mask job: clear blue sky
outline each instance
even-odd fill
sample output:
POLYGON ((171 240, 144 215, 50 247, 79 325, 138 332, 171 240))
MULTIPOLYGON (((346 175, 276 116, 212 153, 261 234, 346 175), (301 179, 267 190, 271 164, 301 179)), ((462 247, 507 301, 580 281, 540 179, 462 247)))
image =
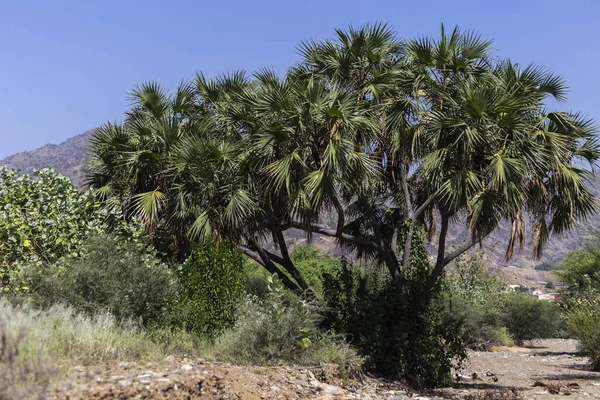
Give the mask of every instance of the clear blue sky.
POLYGON ((251 72, 262 66, 270 66, 282 72, 297 59, 296 47, 301 40, 310 38, 321 39, 333 36, 333 28, 379 21, 391 23, 402 37, 437 34, 441 21, 450 27, 457 24, 466 29, 473 29, 492 39, 499 55, 522 63, 537 62, 566 77, 571 87, 570 99, 564 106, 567 110, 579 110, 600 122, 600 0, 536 0, 462 1, 432 0, 419 2, 397 0, 375 1, 324 0, 268 1, 207 1, 109 0, 37 1, 1 0, 0 7, 0 159, 17 151, 34 149, 46 143, 57 143, 110 120, 119 122, 127 106, 126 94, 137 83, 147 80, 156 80, 171 88, 200 70, 208 76, 241 68, 251 72))

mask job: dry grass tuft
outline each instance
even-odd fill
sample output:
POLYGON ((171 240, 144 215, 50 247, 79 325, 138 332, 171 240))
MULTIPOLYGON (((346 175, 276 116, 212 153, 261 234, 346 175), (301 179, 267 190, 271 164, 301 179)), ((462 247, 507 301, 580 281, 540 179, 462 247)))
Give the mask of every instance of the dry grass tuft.
POLYGON ((28 347, 29 333, 26 327, 22 325, 20 319, 10 319, 6 313, 0 313, 0 400, 25 399, 44 399, 53 371, 49 368, 47 360, 38 352, 28 347))

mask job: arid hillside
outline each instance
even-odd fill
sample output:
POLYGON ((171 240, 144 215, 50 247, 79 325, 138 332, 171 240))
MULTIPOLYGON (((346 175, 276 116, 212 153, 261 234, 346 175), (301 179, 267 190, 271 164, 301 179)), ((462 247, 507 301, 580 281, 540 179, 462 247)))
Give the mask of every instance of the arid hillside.
POLYGON ((60 144, 47 144, 35 150, 17 153, 6 158, 0 161, 0 165, 8 165, 9 167, 19 169, 26 173, 30 173, 35 169, 50 167, 54 168, 58 172, 69 177, 76 186, 81 187, 84 185, 84 168, 86 161, 87 145, 94 131, 93 129, 73 137, 60 144))

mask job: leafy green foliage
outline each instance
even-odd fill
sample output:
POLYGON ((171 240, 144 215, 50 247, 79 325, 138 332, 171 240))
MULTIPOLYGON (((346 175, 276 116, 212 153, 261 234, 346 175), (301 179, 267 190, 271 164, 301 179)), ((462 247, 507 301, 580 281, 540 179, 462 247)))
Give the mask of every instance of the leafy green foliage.
POLYGON ((228 356, 239 359, 255 360, 260 363, 276 363, 283 360, 293 361, 299 359, 302 352, 312 346, 316 331, 315 316, 311 311, 308 305, 295 297, 286 296, 283 287, 276 277, 269 277, 268 282, 269 296, 264 300, 260 301, 254 300, 247 301, 238 314, 243 317, 229 336, 225 333, 225 341, 233 340, 234 336, 245 343, 239 343, 228 350, 228 356))
POLYGON ((525 294, 510 294, 504 299, 503 310, 503 324, 511 333, 516 341, 520 342, 533 339, 542 338, 552 338, 563 337, 565 334, 565 326, 561 314, 559 304, 552 302, 539 300, 535 298, 530 297, 525 294))
POLYGON ((35 171, 33 176, 21 175, 15 170, 10 170, 5 167, 0 168, 0 288, 19 290, 18 271, 20 265, 27 263, 39 266, 53 262, 65 255, 77 254, 79 248, 88 234, 102 231, 102 215, 99 211, 100 205, 90 192, 81 192, 71 184, 70 180, 47 169, 35 171))
POLYGON ((309 244, 302 244, 294 247, 291 257, 295 265, 302 274, 311 288, 319 297, 323 297, 323 274, 333 274, 342 267, 340 260, 320 252, 318 248, 309 244))
POLYGON ((177 275, 179 282, 179 291, 178 298, 174 305, 175 313, 172 317, 174 323, 182 328, 193 332, 203 337, 212 338, 235 324, 236 318, 236 307, 240 304, 244 294, 245 280, 243 272, 243 259, 241 254, 235 250, 229 241, 222 241, 218 244, 212 241, 208 241, 195 246, 191 254, 185 262, 178 267, 177 275))
POLYGON ((503 326, 502 306, 506 288, 500 277, 489 270, 480 255, 459 257, 448 277, 449 283, 449 291, 446 295, 447 312, 455 318, 460 318, 463 322, 463 333, 467 338, 469 346, 473 348, 485 349, 492 345, 507 341, 508 334, 503 326))
POLYGON ((155 253, 142 244, 123 240, 117 236, 105 234, 88 238, 79 250, 81 255, 77 257, 71 256, 46 268, 32 266, 26 267, 26 276, 31 285, 31 298, 34 303, 43 308, 49 308, 56 304, 67 304, 77 311, 92 315, 107 311, 120 321, 129 320, 140 320, 147 325, 161 322, 165 317, 165 313, 168 302, 176 293, 176 282, 167 265, 161 262, 155 253))
POLYGON ((455 264, 453 269, 449 275, 449 279, 452 292, 457 295, 462 297, 473 304, 486 304, 491 307, 495 307, 500 304, 502 293, 506 290, 506 286, 502 281, 499 275, 494 273, 487 268, 481 255, 474 255, 472 256, 464 256, 458 259, 455 264))
POLYGON ((595 370, 600 370, 600 239, 596 238, 586 244, 583 249, 569 252, 562 262, 564 270, 558 274, 559 278, 566 286, 562 291, 566 298, 562 301, 564 307, 568 329, 570 336, 578 340, 580 349, 589 357, 595 370))
POLYGON ((570 301, 566 304, 566 312, 568 328, 570 336, 578 340, 578 346, 590 359, 594 370, 600 370, 600 296, 597 291, 589 291, 584 295, 570 301))
POLYGON ((468 337, 470 347, 481 348, 487 348, 491 345, 509 344, 514 340, 518 342, 539 338, 550 338, 563 337, 565 333, 565 327, 558 304, 529 297, 526 293, 511 294, 498 276, 492 273, 485 265, 479 255, 460 258, 449 276, 451 295, 447 298, 448 310, 454 317, 463 319, 463 333, 468 337))
POLYGON ((560 280, 568 286, 564 289, 570 297, 575 297, 591 289, 596 290, 600 290, 600 240, 597 239, 587 243, 584 249, 570 251, 564 259, 562 265, 564 268, 562 272, 557 273, 560 280))
POLYGON ((244 261, 244 273, 246 277, 245 290, 246 294, 257 299, 264 299, 269 296, 268 284, 268 280, 271 275, 260 265, 247 259, 244 261))

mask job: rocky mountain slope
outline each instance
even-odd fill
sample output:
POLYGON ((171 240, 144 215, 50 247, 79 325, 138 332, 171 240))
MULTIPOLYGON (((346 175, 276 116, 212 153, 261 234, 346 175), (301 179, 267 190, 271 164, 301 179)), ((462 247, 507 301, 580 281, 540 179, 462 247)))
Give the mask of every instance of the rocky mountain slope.
MULTIPOLYGON (((510 225, 506 223, 486 239, 482 248, 492 267, 502 272, 507 280, 512 283, 525 283, 533 286, 535 282, 555 279, 550 273, 534 270, 535 265, 542 263, 554 263, 560 261, 567 251, 582 247, 600 227, 600 219, 595 216, 587 221, 582 222, 575 231, 563 237, 555 237, 551 238, 545 249, 544 254, 541 260, 532 260, 532 243, 528 243, 523 252, 516 254, 508 263, 504 257, 510 231, 510 225)), ((84 171, 87 147, 94 130, 90 130, 82 134, 75 136, 60 144, 48 144, 36 150, 18 153, 0 161, 0 166, 5 164, 10 167, 19 169, 27 173, 37 168, 52 167, 60 173, 70 177, 75 185, 83 188, 84 182, 84 171)), ((468 230, 466 226, 456 224, 450 230, 449 245, 459 245, 468 239, 468 230)), ((314 236, 313 243, 324 252, 338 256, 339 252, 334 241, 329 238, 314 236)), ((304 242, 305 240, 299 232, 290 233, 293 242, 304 242)), ((596 193, 600 195, 600 185, 596 185, 594 189, 596 193)))
POLYGON ((87 146, 94 130, 89 131, 73 137, 60 144, 47 144, 42 147, 35 150, 17 153, 6 158, 0 161, 0 165, 6 165, 12 168, 18 169, 25 173, 30 173, 35 169, 50 167, 54 168, 59 173, 69 177, 76 186, 81 187, 84 185, 84 167, 86 163, 87 146))

